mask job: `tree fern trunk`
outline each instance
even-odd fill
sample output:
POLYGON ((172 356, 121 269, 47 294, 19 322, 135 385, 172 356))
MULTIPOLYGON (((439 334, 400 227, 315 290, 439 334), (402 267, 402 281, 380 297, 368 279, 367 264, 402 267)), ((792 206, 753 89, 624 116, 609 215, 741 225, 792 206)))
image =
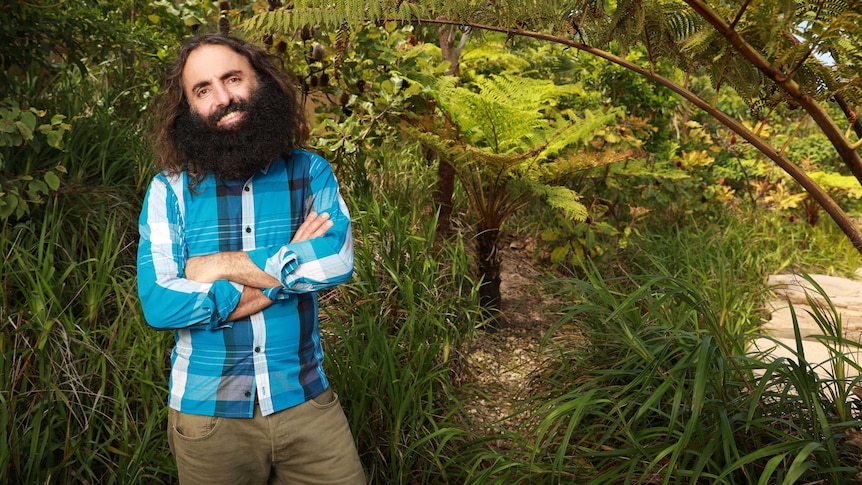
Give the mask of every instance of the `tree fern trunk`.
MULTIPOLYGON (((434 201, 439 213, 437 232, 443 236, 448 236, 452 233, 451 224, 452 200, 454 188, 454 182, 456 174, 453 166, 444 159, 444 157, 437 155, 438 163, 437 182, 434 192, 434 201)), ((426 156, 431 162, 435 154, 428 154, 429 150, 426 150, 426 156)))
MULTIPOLYGON (((434 200, 439 212, 438 234, 446 236, 451 235, 451 213, 454 182, 456 175, 454 167, 442 156, 438 156, 438 164, 437 183, 434 193, 434 200)), ((438 29, 438 38, 443 59, 449 61, 450 65, 445 74, 457 77, 461 76, 459 62, 460 50, 455 43, 455 35, 457 27, 453 25, 441 25, 438 29)))
POLYGON ((500 290, 502 258, 498 248, 499 229, 489 229, 479 233, 476 238, 476 251, 478 275, 482 282, 479 290, 480 302, 485 310, 495 315, 501 310, 501 294, 500 290))

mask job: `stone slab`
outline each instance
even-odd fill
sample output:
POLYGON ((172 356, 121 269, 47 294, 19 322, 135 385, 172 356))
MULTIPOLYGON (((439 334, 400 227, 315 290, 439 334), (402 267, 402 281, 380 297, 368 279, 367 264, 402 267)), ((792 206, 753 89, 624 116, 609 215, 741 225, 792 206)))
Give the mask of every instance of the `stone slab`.
MULTIPOLYGON (((769 276, 768 283, 774 296, 766 305, 766 309, 769 314, 769 320, 763 322, 762 331, 775 339, 775 341, 765 338, 755 340, 754 345, 755 349, 769 352, 775 358, 797 359, 793 352, 775 342, 780 342, 792 349, 796 349, 793 322, 790 306, 792 305, 803 342, 803 349, 806 359, 822 377, 827 378, 832 371, 829 352, 825 345, 816 340, 815 336, 829 334, 821 329, 812 315, 816 313, 811 302, 829 319, 834 319, 834 314, 826 305, 826 299, 811 283, 799 275, 787 274, 769 276)), ((810 276, 828 297, 841 321, 844 338, 862 342, 862 282, 852 279, 816 274, 810 276)), ((844 354, 853 356, 853 362, 862 362, 862 352, 855 349, 848 349, 844 354)), ((856 272, 857 277, 862 277, 862 268, 856 272)))

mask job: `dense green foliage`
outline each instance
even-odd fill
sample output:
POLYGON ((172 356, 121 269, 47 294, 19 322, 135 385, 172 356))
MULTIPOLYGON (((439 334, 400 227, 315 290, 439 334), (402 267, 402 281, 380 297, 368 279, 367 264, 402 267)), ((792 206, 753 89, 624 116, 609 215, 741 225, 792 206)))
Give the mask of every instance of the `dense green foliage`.
MULTIPOLYGON (((331 31, 321 27, 267 38, 302 80, 304 97, 316 114, 312 145, 333 162, 352 214, 356 239, 356 272, 352 282, 321 295, 327 371, 341 397, 371 483, 846 483, 860 471, 860 453, 847 438, 860 426, 855 377, 820 378, 804 358, 770 363, 747 346, 762 321, 767 275, 785 270, 850 274, 860 265, 858 254, 832 221, 816 221, 817 208, 758 153, 709 118, 620 67, 560 46, 495 35, 471 37, 463 53, 459 88, 440 78, 446 67, 426 31, 390 22, 331 31), (536 290, 553 294, 560 307, 548 310, 547 362, 516 415, 523 427, 476 431, 461 401, 481 394, 465 372, 465 354, 489 324, 480 304, 476 254, 476 200, 490 185, 468 181, 493 161, 506 162, 493 189, 519 203, 497 221, 496 230, 538 241, 533 257, 549 276, 536 290), (446 155, 463 172, 453 200, 454 235, 440 236, 433 199, 437 160, 446 155), (504 103, 506 86, 529 87, 531 96, 554 91, 529 111, 504 103), (493 139, 490 124, 502 119, 520 128, 493 139), (497 117, 470 118, 482 109, 497 110, 497 117), (565 129, 586 130, 568 138, 565 129)), ((134 265, 140 199, 154 168, 144 135, 147 109, 163 61, 180 38, 215 14, 209 2, 71 1, 61 9, 16 2, 0 8, 11 21, 0 28, 4 50, 0 116, 0 483, 173 483, 176 471, 165 439, 167 376, 172 335, 147 328, 137 302, 134 265)), ((754 129, 815 171, 848 211, 858 211, 859 190, 838 158, 824 154, 828 142, 805 117, 776 110, 754 129)), ((715 91, 708 72, 692 69, 688 85, 733 112, 750 110, 738 96, 715 91)), ((817 317, 832 346, 859 344, 844 340, 839 323, 827 309, 817 317)), ((267 6, 250 3, 229 13, 243 19, 267 6)), ((651 54, 635 45, 623 55, 640 61, 651 54)), ((846 358, 837 352, 826 366, 837 370, 846 358)), ((669 77, 682 74, 658 62, 669 77)))

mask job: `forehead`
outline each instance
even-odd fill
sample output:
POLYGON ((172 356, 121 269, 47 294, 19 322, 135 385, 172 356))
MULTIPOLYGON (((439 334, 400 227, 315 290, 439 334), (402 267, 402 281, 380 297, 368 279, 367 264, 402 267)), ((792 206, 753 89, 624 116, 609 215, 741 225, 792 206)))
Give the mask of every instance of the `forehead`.
POLYGON ((189 54, 182 70, 182 79, 185 90, 204 82, 213 82, 229 72, 239 71, 251 74, 253 70, 247 58, 243 55, 226 46, 214 44, 205 44, 198 47, 189 54))

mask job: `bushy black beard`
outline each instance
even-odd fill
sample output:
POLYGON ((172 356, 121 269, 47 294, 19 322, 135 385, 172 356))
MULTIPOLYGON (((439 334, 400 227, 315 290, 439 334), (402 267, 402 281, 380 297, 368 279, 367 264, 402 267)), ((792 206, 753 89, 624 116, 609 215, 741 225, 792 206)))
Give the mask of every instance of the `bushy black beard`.
POLYGON ((234 180, 245 181, 258 171, 266 167, 280 155, 291 148, 292 132, 295 128, 290 125, 291 116, 285 116, 292 108, 286 96, 274 81, 260 80, 258 86, 247 100, 236 100, 205 118, 190 109, 183 111, 178 117, 173 128, 173 140, 185 159, 187 170, 194 176, 203 177, 210 173, 222 180, 234 180), (223 128, 217 126, 217 121, 227 114, 238 110, 245 112, 243 118, 234 126, 223 128))

